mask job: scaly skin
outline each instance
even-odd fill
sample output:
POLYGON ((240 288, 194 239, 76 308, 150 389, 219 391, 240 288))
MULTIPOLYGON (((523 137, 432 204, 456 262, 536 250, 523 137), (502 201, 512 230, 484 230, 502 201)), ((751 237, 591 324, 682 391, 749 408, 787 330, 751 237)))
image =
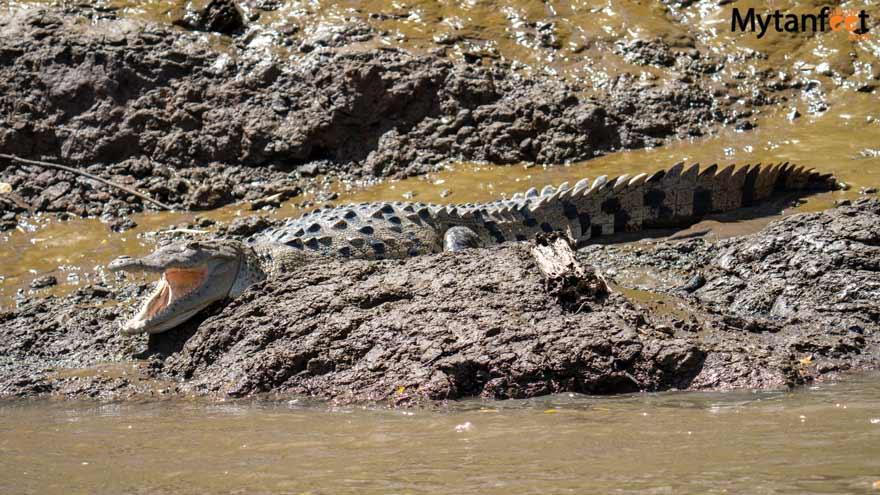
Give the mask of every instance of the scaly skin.
MULTIPOLYGON (((122 259, 112 262, 110 269, 133 271, 193 270, 206 269, 202 285, 191 290, 193 274, 169 276, 170 297, 158 290, 144 305, 163 297, 171 300, 169 306, 185 306, 189 312, 219 299, 205 295, 206 287, 234 298, 250 285, 280 272, 327 257, 373 259, 402 258, 447 250, 451 251, 512 241, 527 241, 542 232, 562 231, 579 244, 598 236, 656 228, 686 226, 712 213, 725 212, 756 203, 779 191, 829 190, 835 187, 834 177, 785 164, 736 168, 731 166, 719 171, 715 165, 700 171, 697 164, 685 170, 683 163, 650 175, 624 176, 609 180, 603 176, 590 183, 585 178, 571 187, 566 183, 516 195, 512 198, 489 203, 442 206, 421 203, 385 202, 344 206, 310 213, 253 237, 248 244, 222 240, 175 245, 161 249, 141 260, 122 259), (223 252, 225 264, 211 257, 213 252, 223 252), (229 252, 239 253, 234 261, 229 252)), ((123 329, 130 333, 164 331, 181 322, 169 310, 161 309, 156 315, 144 310, 123 329)))
POLYGON ((624 176, 610 181, 602 177, 590 183, 584 179, 571 188, 566 182, 558 187, 547 186, 540 193, 534 189, 510 199, 489 203, 442 206, 400 202, 367 203, 316 211, 288 221, 284 226, 260 234, 252 240, 255 245, 276 243, 307 253, 329 256, 373 259, 400 258, 441 251, 444 247, 444 236, 451 227, 465 227, 477 235, 479 245, 489 245, 509 241, 526 241, 541 232, 564 231, 575 241, 584 242, 596 236, 624 232, 635 232, 650 228, 681 226, 712 213, 725 212, 766 199, 776 190, 799 190, 834 186, 832 178, 785 165, 734 169, 729 167, 716 174, 717 167, 712 166, 699 173, 696 165, 685 171, 682 163, 670 169, 650 175, 624 176))

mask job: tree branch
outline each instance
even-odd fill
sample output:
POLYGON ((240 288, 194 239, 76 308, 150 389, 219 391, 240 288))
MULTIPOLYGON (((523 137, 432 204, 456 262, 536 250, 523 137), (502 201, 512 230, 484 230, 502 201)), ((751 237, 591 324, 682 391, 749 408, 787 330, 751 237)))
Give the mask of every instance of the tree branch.
POLYGON ((138 197, 145 201, 155 204, 164 210, 173 210, 173 208, 151 197, 132 188, 107 180, 84 171, 62 165, 41 161, 25 159, 15 155, 5 154, 0 154, 0 157, 12 161, 17 161, 22 163, 61 170, 89 178, 138 197))

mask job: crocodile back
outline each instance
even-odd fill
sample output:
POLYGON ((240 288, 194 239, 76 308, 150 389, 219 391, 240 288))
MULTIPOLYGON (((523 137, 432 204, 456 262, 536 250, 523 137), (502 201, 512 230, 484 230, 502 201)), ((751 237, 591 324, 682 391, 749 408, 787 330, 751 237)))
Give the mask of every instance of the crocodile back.
POLYGON ((656 173, 578 181, 572 188, 566 182, 557 187, 546 186, 539 193, 535 188, 511 198, 487 203, 446 205, 400 202, 365 203, 320 210, 286 221, 283 226, 263 232, 252 238, 249 243, 284 246, 292 250, 329 256, 371 259, 400 258, 441 251, 444 232, 455 226, 467 226, 480 237, 483 245, 529 240, 542 232, 563 231, 579 243, 603 235, 648 229, 686 226, 710 214, 725 212, 757 203, 780 191, 831 190, 836 184, 835 177, 787 164, 732 166, 721 169, 715 164, 702 169, 697 164, 687 168, 681 163, 656 173))
POLYGON ((298 218, 287 219, 282 226, 259 233, 248 240, 248 244, 285 246, 292 250, 334 257, 370 259, 403 258, 437 251, 442 248, 441 235, 434 220, 435 213, 439 207, 420 203, 390 202, 378 202, 344 206, 313 211, 298 218))

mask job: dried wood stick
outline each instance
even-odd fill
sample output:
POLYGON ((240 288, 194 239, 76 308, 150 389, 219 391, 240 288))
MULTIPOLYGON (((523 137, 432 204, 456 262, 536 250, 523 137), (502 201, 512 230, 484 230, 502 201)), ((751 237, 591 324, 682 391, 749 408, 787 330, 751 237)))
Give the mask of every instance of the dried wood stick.
POLYGON ((0 154, 0 158, 32 165, 48 168, 52 168, 65 171, 91 179, 128 193, 140 198, 143 200, 154 204, 165 210, 173 210, 173 208, 151 197, 132 188, 107 180, 84 171, 58 164, 48 162, 26 159, 10 154, 0 154))

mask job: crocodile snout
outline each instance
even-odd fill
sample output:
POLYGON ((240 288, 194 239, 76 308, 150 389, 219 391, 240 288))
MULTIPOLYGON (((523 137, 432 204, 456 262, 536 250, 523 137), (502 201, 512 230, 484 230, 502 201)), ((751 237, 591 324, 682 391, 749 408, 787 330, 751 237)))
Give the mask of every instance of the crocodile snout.
POLYGON ((165 264, 163 264, 152 262, 147 258, 137 259, 126 256, 120 256, 109 263, 107 269, 112 272, 121 271, 135 271, 158 272, 165 270, 165 264))

